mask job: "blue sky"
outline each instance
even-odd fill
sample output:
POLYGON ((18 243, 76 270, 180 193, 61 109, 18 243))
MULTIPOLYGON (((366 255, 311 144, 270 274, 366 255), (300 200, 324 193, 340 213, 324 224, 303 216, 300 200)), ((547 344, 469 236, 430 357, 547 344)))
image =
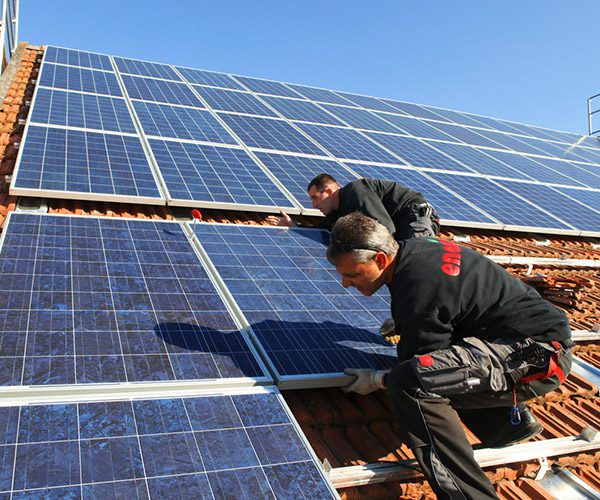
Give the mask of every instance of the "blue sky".
POLYGON ((580 133, 587 133, 587 97, 600 92, 600 67, 598 63, 600 4, 597 0, 561 1, 556 0, 504 1, 356 1, 350 0, 258 1, 128 0, 22 0, 20 18, 20 39, 35 44, 50 44, 329 88, 440 106, 580 133))

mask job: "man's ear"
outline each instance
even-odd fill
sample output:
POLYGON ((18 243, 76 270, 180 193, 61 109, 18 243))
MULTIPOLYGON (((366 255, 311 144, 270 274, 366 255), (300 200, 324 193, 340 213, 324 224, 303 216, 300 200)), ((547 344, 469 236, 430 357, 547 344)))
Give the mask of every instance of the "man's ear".
POLYGON ((376 263, 379 270, 384 270, 387 266, 389 261, 389 257, 383 252, 377 252, 374 256, 375 263, 376 263))
POLYGON ((326 194, 327 192, 329 196, 330 195, 334 192, 333 191, 330 187, 327 187, 325 190, 326 194))

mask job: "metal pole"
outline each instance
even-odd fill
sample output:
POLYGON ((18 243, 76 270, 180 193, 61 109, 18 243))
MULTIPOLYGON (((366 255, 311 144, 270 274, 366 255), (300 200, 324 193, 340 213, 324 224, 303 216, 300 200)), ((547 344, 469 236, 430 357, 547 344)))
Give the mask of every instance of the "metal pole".
POLYGON ((592 135, 592 97, 588 98, 588 135, 592 135))
POLYGON ((14 24, 13 43, 13 52, 15 51, 18 45, 18 41, 19 11, 19 0, 14 0, 14 13, 13 11, 14 16, 12 20, 13 26, 14 24))
POLYGON ((3 73, 8 61, 5 54, 5 44, 6 28, 6 24, 7 2, 10 0, 2 0, 2 13, 0 29, 0 44, 2 60, 1 67, 3 73))

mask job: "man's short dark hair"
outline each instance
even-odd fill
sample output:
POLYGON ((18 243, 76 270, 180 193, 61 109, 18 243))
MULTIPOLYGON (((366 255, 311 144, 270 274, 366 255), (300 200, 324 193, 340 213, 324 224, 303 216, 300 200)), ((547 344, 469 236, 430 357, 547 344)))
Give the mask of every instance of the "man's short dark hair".
POLYGON ((341 187, 337 180, 329 174, 325 173, 321 173, 311 180, 307 187, 307 191, 309 191, 311 187, 315 187, 318 191, 324 191, 327 185, 331 184, 335 184, 339 187, 341 187))

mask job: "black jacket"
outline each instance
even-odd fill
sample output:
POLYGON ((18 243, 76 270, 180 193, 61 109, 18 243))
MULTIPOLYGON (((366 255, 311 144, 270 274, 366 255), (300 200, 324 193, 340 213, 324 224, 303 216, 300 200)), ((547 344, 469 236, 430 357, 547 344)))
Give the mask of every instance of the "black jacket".
POLYGON ((339 205, 337 210, 329 213, 321 224, 322 228, 330 230, 338 219, 351 213, 358 211, 376 220, 386 227, 392 235, 405 232, 406 228, 404 226, 408 224, 405 217, 406 210, 413 205, 423 203, 425 199, 422 194, 394 182, 384 180, 364 178, 349 183, 339 190, 339 205))
POLYGON ((533 289, 481 254, 449 241, 430 239, 418 239, 401 242, 395 266, 393 279, 390 285, 392 316, 402 337, 397 351, 401 362, 413 356, 447 348, 460 339, 471 336, 487 340, 530 337, 537 341, 567 340, 571 336, 567 317, 563 312, 545 300, 533 289))

